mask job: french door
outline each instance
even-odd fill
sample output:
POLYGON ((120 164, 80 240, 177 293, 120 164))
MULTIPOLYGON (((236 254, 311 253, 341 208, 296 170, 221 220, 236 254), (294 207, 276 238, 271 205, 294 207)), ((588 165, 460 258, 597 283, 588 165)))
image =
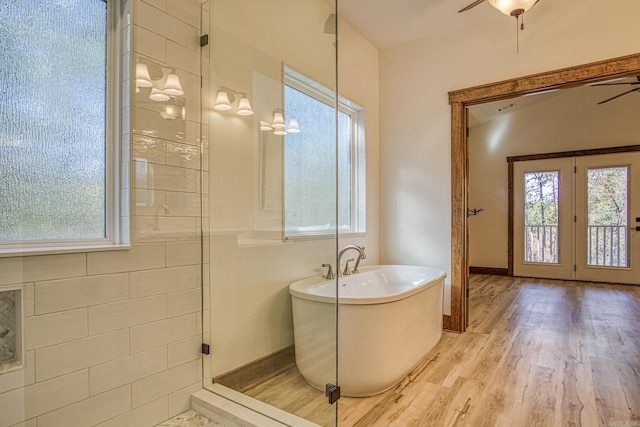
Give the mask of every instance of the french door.
POLYGON ((513 258, 514 275, 519 276, 640 284, 640 153, 628 153, 585 156, 514 162, 514 201, 513 258))

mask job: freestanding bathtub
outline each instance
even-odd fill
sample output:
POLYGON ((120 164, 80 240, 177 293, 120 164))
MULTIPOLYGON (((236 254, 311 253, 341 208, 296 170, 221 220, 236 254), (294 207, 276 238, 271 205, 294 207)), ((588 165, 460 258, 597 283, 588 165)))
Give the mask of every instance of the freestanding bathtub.
MULTIPOLYGON (((338 278, 338 379, 342 396, 361 397, 375 395, 390 389, 406 376, 440 340, 442 333, 442 308, 445 271, 428 267, 393 265, 380 265, 361 268, 359 273, 338 278)), ((314 387, 324 391, 326 383, 335 383, 335 331, 335 293, 336 287, 335 280, 327 280, 322 277, 314 277, 294 282, 288 287, 292 298, 296 365, 307 382, 314 387)))

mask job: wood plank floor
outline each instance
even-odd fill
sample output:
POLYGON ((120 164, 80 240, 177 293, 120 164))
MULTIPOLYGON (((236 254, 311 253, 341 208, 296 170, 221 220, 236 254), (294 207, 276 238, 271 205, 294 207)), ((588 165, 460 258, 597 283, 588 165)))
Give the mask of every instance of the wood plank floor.
MULTIPOLYGON (((380 395, 367 398, 341 398, 338 403, 339 426, 438 426, 563 426, 640 427, 640 287, 634 286, 528 279, 473 274, 470 281, 470 327, 465 334, 445 333, 436 348, 396 387, 380 395)), ((323 394, 307 385, 294 367, 263 383, 241 391, 253 397, 324 426, 334 426, 333 407, 329 407, 323 394)))

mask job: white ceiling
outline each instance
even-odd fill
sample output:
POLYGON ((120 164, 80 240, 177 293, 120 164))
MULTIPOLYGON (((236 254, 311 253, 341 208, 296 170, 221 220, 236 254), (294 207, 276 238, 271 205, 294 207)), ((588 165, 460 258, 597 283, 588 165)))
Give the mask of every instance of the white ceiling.
POLYGON ((338 0, 338 6, 339 14, 358 30, 378 48, 385 48, 415 40, 437 33, 491 20, 499 16, 506 19, 501 13, 485 2, 463 13, 458 13, 459 10, 473 2, 473 0, 338 0))

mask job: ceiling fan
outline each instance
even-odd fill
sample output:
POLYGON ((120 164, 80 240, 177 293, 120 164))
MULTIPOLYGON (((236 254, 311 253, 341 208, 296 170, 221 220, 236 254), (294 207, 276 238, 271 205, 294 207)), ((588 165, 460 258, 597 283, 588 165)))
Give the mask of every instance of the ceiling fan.
POLYGON ((475 7, 484 2, 487 1, 490 5, 499 10, 506 15, 513 16, 517 18, 536 4, 540 0, 477 0, 457 12, 459 13, 464 12, 475 7))
POLYGON ((598 83, 590 85, 592 86, 610 86, 625 85, 638 86, 636 87, 602 101, 597 103, 597 105, 600 105, 621 97, 630 93, 635 92, 640 92, 640 76, 636 76, 636 81, 629 82, 609 83, 598 83))

